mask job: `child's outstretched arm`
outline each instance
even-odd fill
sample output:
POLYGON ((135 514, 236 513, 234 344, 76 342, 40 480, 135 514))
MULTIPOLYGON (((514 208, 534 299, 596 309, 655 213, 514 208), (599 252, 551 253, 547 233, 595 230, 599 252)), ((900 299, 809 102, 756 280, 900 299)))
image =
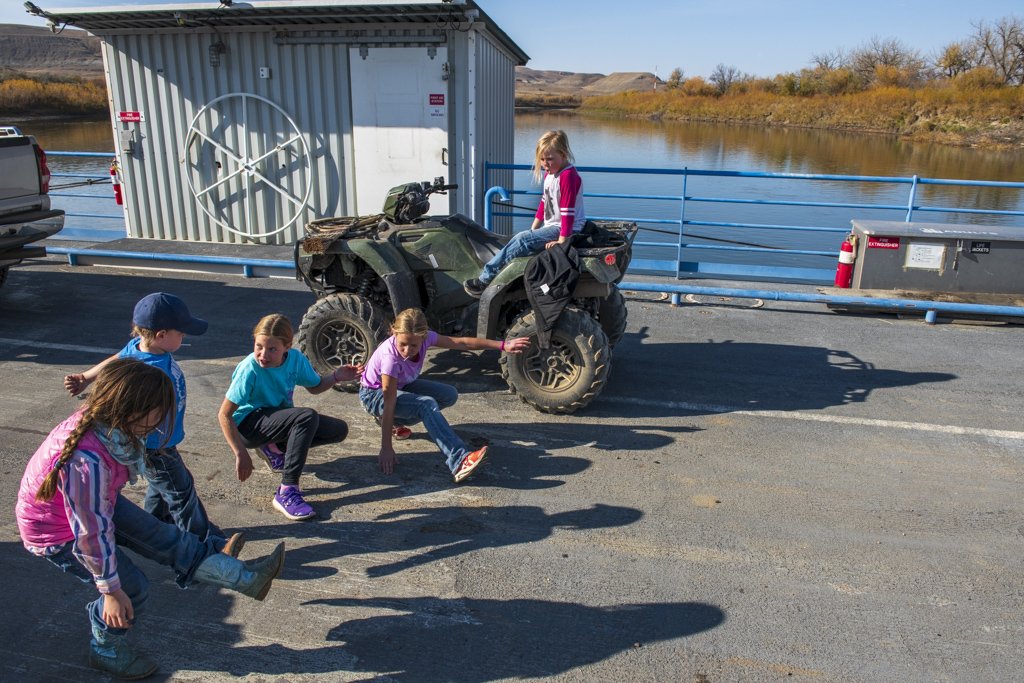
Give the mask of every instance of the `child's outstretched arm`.
POLYGON ((92 383, 106 365, 119 357, 117 353, 104 360, 82 373, 74 373, 65 375, 63 381, 65 389, 73 396, 80 394, 92 383))
POLYGON ((236 474, 240 482, 249 478, 253 470, 253 465, 251 457, 245 445, 244 440, 239 432, 232 416, 239 406, 225 397, 218 414, 218 420, 224 436, 235 457, 236 463, 236 474))
POLYGON ((396 379, 389 375, 383 374, 381 378, 381 386, 384 397, 382 414, 380 418, 381 432, 381 447, 378 458, 381 471, 386 474, 391 474, 397 462, 397 456, 393 448, 392 431, 394 424, 394 417, 398 387, 396 379))
POLYGON ((450 337, 439 334, 434 345, 442 348, 462 350, 497 350, 510 353, 520 353, 530 346, 530 337, 521 337, 508 340, 492 340, 484 338, 468 337, 450 337))
POLYGON ((325 392, 339 382, 350 381, 358 378, 362 374, 364 367, 363 363, 356 365, 345 365, 336 369, 332 372, 321 376, 320 384, 310 387, 306 387, 307 391, 312 394, 319 394, 325 392))

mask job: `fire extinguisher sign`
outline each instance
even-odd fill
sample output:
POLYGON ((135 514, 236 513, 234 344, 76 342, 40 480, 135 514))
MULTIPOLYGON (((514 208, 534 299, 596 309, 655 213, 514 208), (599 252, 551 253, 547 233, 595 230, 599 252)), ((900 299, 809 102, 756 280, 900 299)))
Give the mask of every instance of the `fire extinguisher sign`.
POLYGON ((894 249, 899 249, 900 245, 900 237, 882 236, 875 236, 873 235, 868 237, 867 246, 869 248, 894 249))
POLYGON ((117 117, 120 122, 131 123, 136 123, 145 122, 145 117, 143 113, 139 111, 117 111, 117 117))

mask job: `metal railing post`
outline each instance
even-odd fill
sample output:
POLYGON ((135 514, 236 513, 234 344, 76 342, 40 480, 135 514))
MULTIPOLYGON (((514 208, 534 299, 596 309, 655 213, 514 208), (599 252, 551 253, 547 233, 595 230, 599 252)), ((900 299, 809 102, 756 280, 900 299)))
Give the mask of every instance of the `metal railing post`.
POLYGON ((907 215, 906 214, 905 222, 911 222, 914 207, 914 203, 916 199, 916 191, 919 178, 917 174, 913 175, 909 195, 907 215))

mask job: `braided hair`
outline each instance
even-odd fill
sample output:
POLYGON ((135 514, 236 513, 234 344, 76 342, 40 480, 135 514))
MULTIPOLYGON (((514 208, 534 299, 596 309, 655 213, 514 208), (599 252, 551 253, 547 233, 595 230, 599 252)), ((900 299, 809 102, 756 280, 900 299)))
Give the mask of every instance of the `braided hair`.
POLYGON ((170 419, 171 432, 175 415, 175 400, 172 382, 162 370, 131 358, 113 360, 104 366, 96 380, 79 422, 65 440, 60 456, 42 483, 36 495, 36 500, 40 502, 50 501, 56 493, 60 472, 70 460, 83 436, 99 424, 115 429, 132 438, 137 446, 142 447, 144 435, 136 435, 134 431, 155 409, 161 416, 161 423, 166 419, 170 419))

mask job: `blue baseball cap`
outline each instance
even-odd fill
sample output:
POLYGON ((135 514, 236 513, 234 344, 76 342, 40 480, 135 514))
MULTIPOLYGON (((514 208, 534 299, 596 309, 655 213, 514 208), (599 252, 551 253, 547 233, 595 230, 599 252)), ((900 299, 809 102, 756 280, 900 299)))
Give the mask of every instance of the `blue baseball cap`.
POLYGON ((192 316, 183 300, 172 294, 160 292, 147 295, 136 304, 133 315, 133 322, 136 326, 154 331, 163 330, 176 330, 189 335, 201 335, 208 329, 208 322, 192 316))

